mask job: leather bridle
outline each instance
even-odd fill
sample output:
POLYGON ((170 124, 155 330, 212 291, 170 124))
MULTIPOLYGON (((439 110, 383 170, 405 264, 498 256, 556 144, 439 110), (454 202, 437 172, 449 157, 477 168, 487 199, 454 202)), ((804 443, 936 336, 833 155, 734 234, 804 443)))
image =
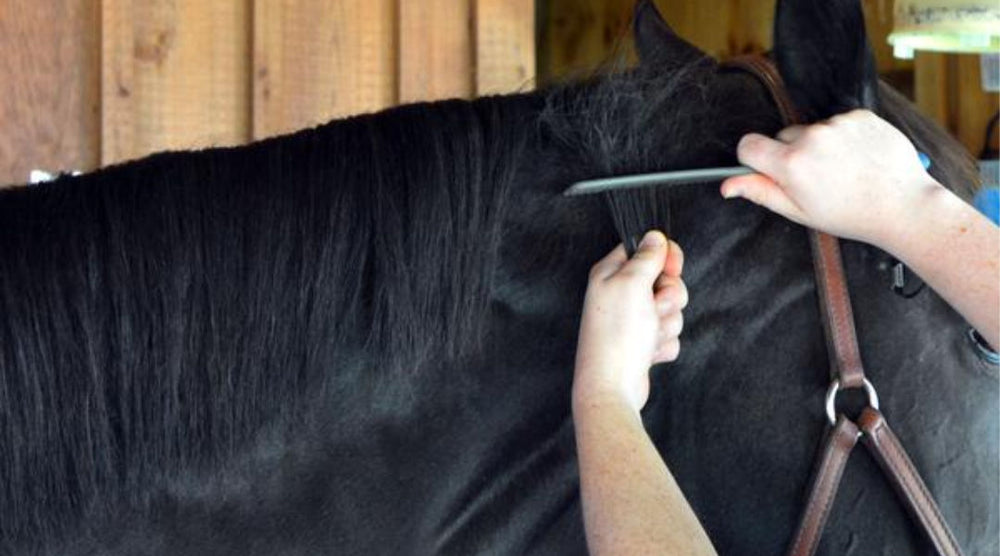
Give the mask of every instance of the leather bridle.
MULTIPOLYGON (((961 550, 919 474, 897 438, 880 412, 877 394, 865 375, 858 345, 849 293, 837 238, 813 229, 809 229, 820 308, 830 359, 831 382, 826 399, 826 413, 831 426, 823 443, 798 527, 790 543, 788 554, 795 556, 812 555, 818 546, 850 453, 859 440, 866 446, 890 481, 913 518, 920 526, 938 553, 945 556, 962 555, 961 550), (856 421, 836 412, 835 401, 838 391, 863 388, 868 398, 868 403, 856 421)), ((746 71, 757 78, 769 92, 780 113, 785 126, 804 123, 795 108, 773 62, 760 55, 737 57, 725 63, 724 68, 746 71)))

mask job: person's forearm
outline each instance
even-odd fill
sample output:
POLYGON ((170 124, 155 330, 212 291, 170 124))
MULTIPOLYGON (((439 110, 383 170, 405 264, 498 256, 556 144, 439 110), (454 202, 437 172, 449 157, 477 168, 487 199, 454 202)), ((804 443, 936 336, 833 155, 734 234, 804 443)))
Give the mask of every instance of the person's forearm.
POLYGON ((625 554, 715 554, 710 541, 645 431, 639 417, 626 401, 611 395, 593 395, 574 392, 573 407, 580 472, 581 495, 589 550, 594 555, 625 554))
POLYGON ((970 323, 995 350, 1000 346, 1000 243, 1000 232, 996 226, 973 208, 943 187, 933 187, 915 206, 908 209, 903 217, 887 223, 886 233, 875 244, 891 253, 907 265, 970 323))

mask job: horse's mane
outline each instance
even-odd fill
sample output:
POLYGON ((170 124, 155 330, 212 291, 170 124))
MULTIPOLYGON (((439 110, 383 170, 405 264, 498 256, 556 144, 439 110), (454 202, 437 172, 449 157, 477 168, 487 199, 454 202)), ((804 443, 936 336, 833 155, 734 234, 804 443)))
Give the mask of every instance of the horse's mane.
MULTIPOLYGON (((529 95, 412 105, 334 123, 244 147, 165 154, 40 186, 0 192, 0 446, 0 540, 52 537, 92 508, 95 499, 114 509, 116 500, 137 506, 170 473, 211 468, 242 448, 263 423, 287 417, 305 395, 335 395, 328 383, 333 375, 349 375, 368 388, 429 363, 473 357, 477 352, 507 217, 522 209, 510 203, 522 177, 548 181, 669 168, 673 165, 728 164, 741 132, 776 130, 777 116, 763 95, 748 94, 749 80, 722 80, 712 64, 700 59, 666 76, 640 69, 529 95)), ((936 177, 962 192, 972 169, 956 143, 896 94, 883 90, 883 114, 934 158, 936 177)))
POLYGON ((360 389, 418 370, 425 362, 460 359, 476 352, 512 182, 522 150, 528 98, 499 98, 419 104, 337 122, 241 148, 163 154, 44 185, 0 191, 0 447, 0 540, 52 535, 99 500, 138 503, 170 471, 209 469, 237 450, 268 420, 287 416, 306 392, 316 395, 329 377, 354 372, 360 389))
MULTIPOLYGON (((727 165, 735 163, 735 146, 740 137, 749 130, 770 134, 780 128, 780 118, 766 94, 751 95, 749 89, 760 84, 746 72, 721 69, 715 59, 705 56, 676 61, 666 74, 656 66, 642 66, 625 69, 625 58, 620 54, 607 63, 596 77, 587 80, 582 95, 578 82, 553 88, 541 118, 546 128, 563 146, 567 159, 561 162, 578 170, 584 168, 589 177, 608 176, 624 173, 653 172, 685 166, 727 165), (724 79, 724 73, 741 74, 742 80, 724 79)), ((880 82, 877 114, 905 133, 919 150, 929 155, 933 162, 930 173, 943 184, 966 200, 971 199, 979 185, 979 175, 974 161, 963 146, 937 123, 920 113, 915 105, 888 85, 880 82)))

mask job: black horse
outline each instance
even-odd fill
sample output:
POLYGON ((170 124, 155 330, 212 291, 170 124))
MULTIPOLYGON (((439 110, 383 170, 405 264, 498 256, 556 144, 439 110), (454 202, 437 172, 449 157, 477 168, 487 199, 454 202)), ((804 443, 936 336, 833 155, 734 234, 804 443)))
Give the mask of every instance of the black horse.
MULTIPOLYGON (((734 144, 745 131, 774 132, 781 126, 769 95, 753 76, 727 70, 673 34, 648 2, 642 2, 635 21, 640 67, 560 88, 520 95, 413 105, 339 121, 244 147, 164 154, 39 186, 0 191, 0 554, 576 554, 585 552, 569 399, 576 334, 588 267, 615 244, 616 233, 600 198, 563 198, 559 193, 574 180, 604 175, 734 163, 734 144)), ((805 229, 750 204, 722 201, 714 186, 692 186, 658 194, 670 214, 670 234, 687 249, 690 301, 680 360, 653 371, 653 391, 643 419, 720 553, 776 554, 789 542, 825 423, 822 407, 828 364, 805 229)), ((890 291, 890 256, 864 244, 842 242, 864 360, 888 418, 905 443, 966 552, 996 555, 1000 530, 998 372, 966 342, 967 324, 930 290, 908 300, 890 291)), ((933 159, 935 176, 957 190, 969 187, 971 169, 959 146, 875 78, 855 0, 785 0, 779 4, 775 54, 794 99, 814 118, 871 102, 933 159)), ((852 457, 820 551, 825 554, 901 554, 927 551, 872 459, 859 450, 852 457)))

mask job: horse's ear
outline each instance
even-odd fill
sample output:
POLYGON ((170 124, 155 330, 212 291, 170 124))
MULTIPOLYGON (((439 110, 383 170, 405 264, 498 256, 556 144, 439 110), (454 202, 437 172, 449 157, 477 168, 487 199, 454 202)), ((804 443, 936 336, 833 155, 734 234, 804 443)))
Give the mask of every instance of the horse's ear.
POLYGON ((814 121, 857 108, 877 109, 878 79, 873 55, 866 34, 864 17, 860 0, 778 0, 774 33, 774 53, 778 67, 793 101, 807 121, 814 121))
POLYGON ((641 64, 664 71, 669 71, 683 66, 706 56, 702 51, 680 38, 666 22, 656 7, 652 0, 640 0, 635 7, 633 26, 635 44, 641 64))

